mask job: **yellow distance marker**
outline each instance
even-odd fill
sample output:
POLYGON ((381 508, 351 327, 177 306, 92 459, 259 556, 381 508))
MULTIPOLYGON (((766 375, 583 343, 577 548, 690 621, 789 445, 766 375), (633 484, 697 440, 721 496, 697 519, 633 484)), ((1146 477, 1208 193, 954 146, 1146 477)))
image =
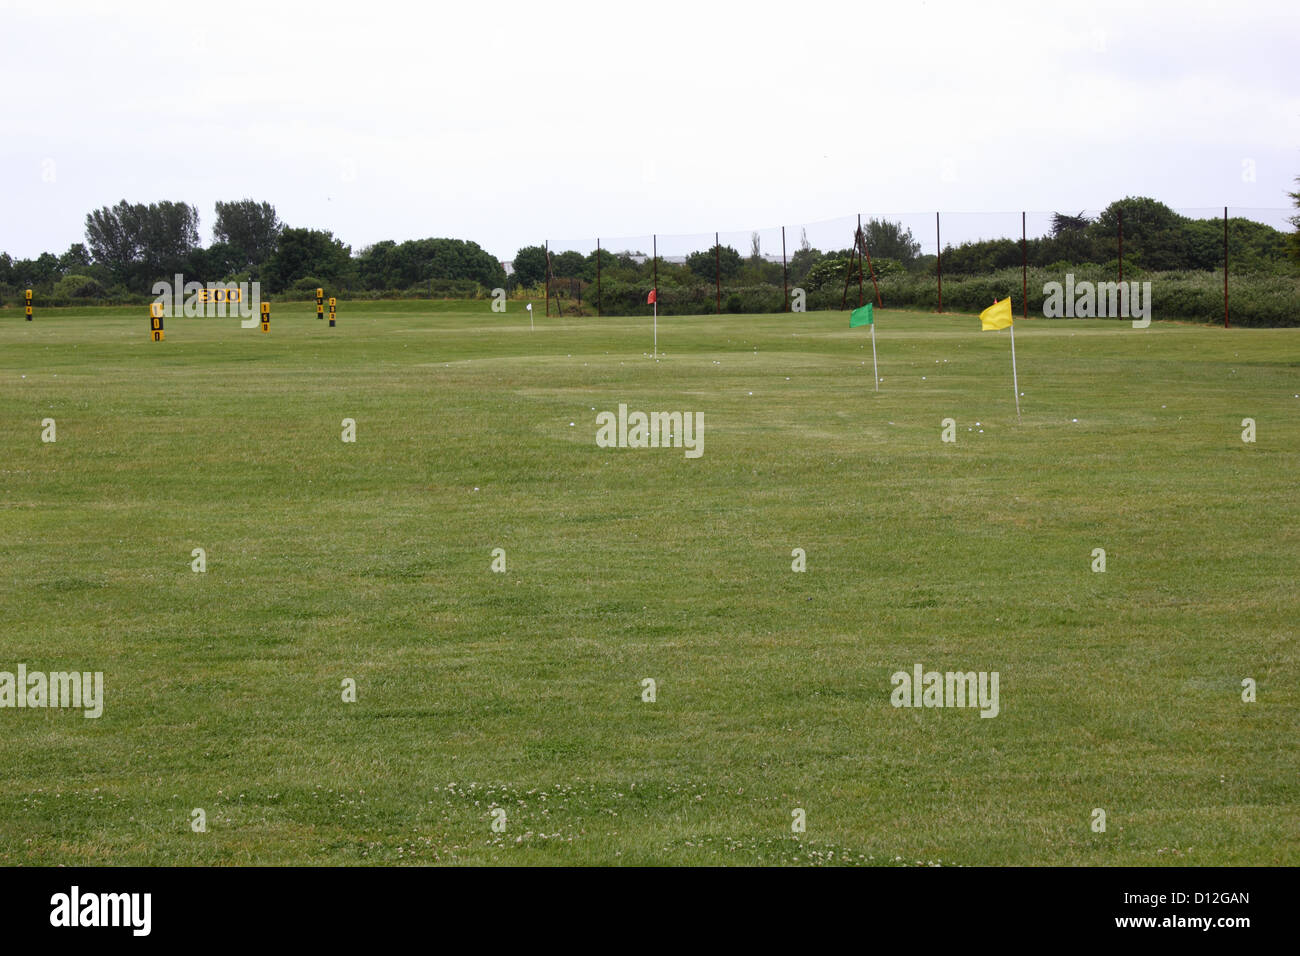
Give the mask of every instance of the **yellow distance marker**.
POLYGON ((164 341, 163 305, 155 302, 150 304, 151 332, 152 340, 156 342, 164 341))
POLYGON ((336 297, 329 297, 329 327, 335 327, 336 311, 336 297))
POLYGON ((27 321, 33 321, 33 311, 32 307, 33 291, 29 289, 24 290, 25 308, 25 316, 27 321))
POLYGON ((317 318, 318 320, 323 319, 323 288, 317 288, 316 293, 316 306, 317 318))
POLYGON ((269 333, 270 313, 270 304, 265 302, 261 304, 261 331, 264 333, 269 333))

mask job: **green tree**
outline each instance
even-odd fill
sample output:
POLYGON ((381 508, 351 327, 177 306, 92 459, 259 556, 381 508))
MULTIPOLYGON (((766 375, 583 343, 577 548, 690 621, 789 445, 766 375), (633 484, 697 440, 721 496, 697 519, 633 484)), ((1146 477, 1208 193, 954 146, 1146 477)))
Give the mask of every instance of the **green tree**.
POLYGON ((1191 221, 1162 203, 1148 197, 1127 197, 1109 205, 1088 229, 1098 248, 1108 251, 1107 260, 1118 255, 1118 229, 1121 211, 1123 220, 1124 254, 1126 260, 1138 260, 1147 268, 1157 270, 1173 270, 1197 267, 1190 264, 1189 248, 1190 232, 1186 225, 1191 221))
POLYGON ((518 250, 513 261, 513 278, 518 285, 532 286, 545 281, 547 264, 546 249, 542 246, 527 246, 518 250))
POLYGON ((912 233, 900 223, 871 218, 863 229, 868 251, 872 256, 897 260, 905 266, 913 261, 920 252, 921 244, 914 240, 912 233))
POLYGON ((685 264, 690 271, 699 278, 712 281, 718 276, 722 279, 734 278, 742 269, 743 261, 738 251, 729 246, 715 246, 707 250, 693 253, 688 256, 685 264))
POLYGON ((585 270, 585 258, 581 253, 574 251, 566 251, 558 254, 552 254, 552 270, 555 277, 568 278, 578 278, 582 276, 585 270))
POLYGON ((393 254, 398 244, 392 240, 382 240, 363 249, 357 258, 357 267, 358 277, 362 287, 369 290, 384 291, 394 288, 396 268, 393 254))
POLYGON ((334 237, 331 232, 301 228, 286 228, 281 232, 275 251, 263 266, 262 277, 272 292, 279 292, 289 288, 295 281, 309 276, 338 285, 346 285, 351 278, 352 270, 350 247, 334 237))
POLYGON ((822 258, 822 253, 808 245, 805 235, 800 246, 790 258, 788 266, 791 286, 799 286, 803 284, 810 271, 822 258))
POLYGON ((69 248, 59 259, 59 269, 62 274, 67 275, 82 270, 91 265, 92 259, 90 252, 83 243, 74 243, 69 248))
POLYGON ((272 205, 266 202, 258 203, 251 199, 227 202, 217 201, 215 205, 216 219, 213 228, 213 242, 229 245, 236 272, 249 271, 265 263, 276 250, 278 239, 284 227, 272 205))
POLYGON ((161 276, 184 269, 192 252, 198 247, 198 213, 196 208, 185 203, 165 201, 148 204, 129 204, 124 199, 115 206, 92 211, 86 218, 86 239, 95 262, 105 265, 116 279, 138 290, 161 276))
MULTIPOLYGON (((1300 264, 1300 213, 1290 218, 1290 223, 1296 230, 1288 237, 1288 246, 1290 255, 1293 261, 1300 264)), ((1288 194, 1293 201, 1295 207, 1300 210, 1300 191, 1288 194)), ((1295 181, 1300 185, 1300 176, 1295 181)))

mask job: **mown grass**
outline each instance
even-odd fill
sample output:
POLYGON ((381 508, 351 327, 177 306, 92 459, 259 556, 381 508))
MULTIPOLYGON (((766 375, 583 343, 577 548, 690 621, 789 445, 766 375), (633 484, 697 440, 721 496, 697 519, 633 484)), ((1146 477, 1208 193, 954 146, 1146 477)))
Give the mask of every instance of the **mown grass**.
POLYGON ((1024 421, 1016 423, 1006 334, 980 333, 974 317, 879 313, 880 392, 872 392, 870 337, 839 314, 661 318, 657 362, 643 318, 549 320, 490 313, 487 301, 434 310, 347 302, 333 331, 305 304, 275 306, 270 336, 228 320, 168 319, 165 343, 150 343, 142 310, 46 311, 34 322, 0 319, 0 670, 103 670, 105 714, 0 708, 0 864, 483 863, 1296 864, 1300 859, 1295 565, 1300 554, 1300 332, 1101 322, 1023 322, 1016 329, 1024 421), (999 671, 1001 714, 891 708, 889 675, 919 661, 928 669, 999 671), (703 411, 706 453, 597 448, 594 414, 623 402, 634 409, 703 411), (943 417, 958 422, 957 444, 939 441, 943 417), (494 547, 506 549, 507 574, 489 571, 494 547), (357 420, 357 443, 340 441, 341 419, 357 420), (189 570, 194 547, 207 549, 207 573, 189 570), (358 681, 358 703, 342 703, 342 679, 358 681), (807 550, 807 573, 791 572, 792 548, 807 550), (792 809, 807 810, 807 833, 791 833, 792 809), (1242 443, 1242 418, 1257 420, 1258 442, 1242 443), (642 679, 658 681, 658 701, 642 703, 642 679), (1096 547, 1107 549, 1107 573, 1089 570, 1096 547), (192 809, 206 810, 208 832, 191 832, 192 809), (57 421, 57 443, 40 442, 45 417, 57 421), (1258 681, 1258 702, 1241 701, 1245 677, 1258 681), (1106 833, 1090 830, 1093 808, 1107 810, 1106 833), (507 811, 505 832, 490 829, 496 806, 507 811))

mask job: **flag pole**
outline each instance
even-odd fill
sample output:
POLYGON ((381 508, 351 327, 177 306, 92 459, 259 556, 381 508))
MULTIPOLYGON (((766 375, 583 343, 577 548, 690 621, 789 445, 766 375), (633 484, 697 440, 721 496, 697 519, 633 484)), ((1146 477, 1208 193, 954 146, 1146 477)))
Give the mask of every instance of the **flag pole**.
POLYGON ((655 291, 655 302, 653 303, 654 315, 654 352, 652 356, 653 358, 657 358, 657 288, 655 291))
POLYGON ((1017 419, 1020 423, 1021 418, 1019 402, 1018 381, 1016 369, 1014 338, 1014 323, 1009 327, 1011 334, 1011 353, 1013 368, 1013 389, 1015 394, 1017 414, 1017 419))
POLYGON ((879 389, 879 383, 878 370, 876 356, 876 348, 874 332, 875 325, 873 320, 871 327, 871 334, 873 349, 873 370, 875 389, 877 392, 879 389))

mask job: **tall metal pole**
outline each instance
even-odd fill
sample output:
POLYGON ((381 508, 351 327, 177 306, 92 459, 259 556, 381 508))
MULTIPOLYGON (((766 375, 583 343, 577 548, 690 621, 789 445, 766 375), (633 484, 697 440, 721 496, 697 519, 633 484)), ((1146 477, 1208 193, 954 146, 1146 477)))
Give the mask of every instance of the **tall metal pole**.
MULTIPOLYGON (((862 245, 866 255, 868 270, 871 276, 876 297, 876 301, 877 307, 883 308, 883 304, 874 271, 869 250, 865 241, 865 236, 861 236, 862 245)), ((859 256, 859 266, 861 271, 861 253, 859 256)))
POLYGON ((1022 296, 1023 318, 1027 319, 1027 245, 1026 222, 1026 213, 1022 210, 1022 296))
MULTIPOLYGON (((858 214, 857 221, 857 228, 855 240, 858 245, 859 287, 859 309, 863 304, 863 281, 862 258, 862 251, 865 247, 865 240, 862 231, 860 214, 858 214)), ((874 274, 873 276, 873 285, 874 283, 874 274)))
POLYGON ((657 355, 657 234, 653 234, 652 239, 653 287, 656 300, 654 306, 655 320, 656 353, 657 355))
POLYGON ((652 236, 653 281, 654 301, 653 307, 654 319, 654 347, 653 356, 657 359, 657 248, 657 233, 652 236))
POLYGON ((784 311, 789 313, 789 297, 788 274, 786 255, 786 250, 785 227, 782 225, 782 247, 783 269, 783 281, 785 301, 784 311))
POLYGON ((854 243, 846 272, 844 287, 842 295, 842 301, 841 310, 845 309, 847 302, 847 289, 851 278, 852 268, 858 249, 857 233, 855 233, 854 243))
POLYGON ((549 307, 550 271, 549 240, 544 240, 544 247, 546 262, 546 274, 545 278, 546 298, 546 313, 549 318, 549 307))
POLYGON ((936 210, 936 263, 938 286, 938 312, 942 313, 942 285, 941 262, 940 221, 940 214, 936 210))
POLYGON ((1228 291, 1228 209, 1225 205, 1224 210, 1224 326, 1226 330, 1229 326, 1228 291))
POLYGON ((598 283, 597 304, 597 317, 601 317, 601 263, 602 257, 601 252, 600 239, 597 237, 597 275, 598 283))
POLYGON ((1118 270, 1119 274, 1118 279, 1121 284, 1123 281, 1123 223, 1122 208, 1117 210, 1118 214, 1118 270))
POLYGON ((720 314, 720 255, 719 234, 715 231, 715 285, 717 305, 716 306, 717 314, 720 314))

